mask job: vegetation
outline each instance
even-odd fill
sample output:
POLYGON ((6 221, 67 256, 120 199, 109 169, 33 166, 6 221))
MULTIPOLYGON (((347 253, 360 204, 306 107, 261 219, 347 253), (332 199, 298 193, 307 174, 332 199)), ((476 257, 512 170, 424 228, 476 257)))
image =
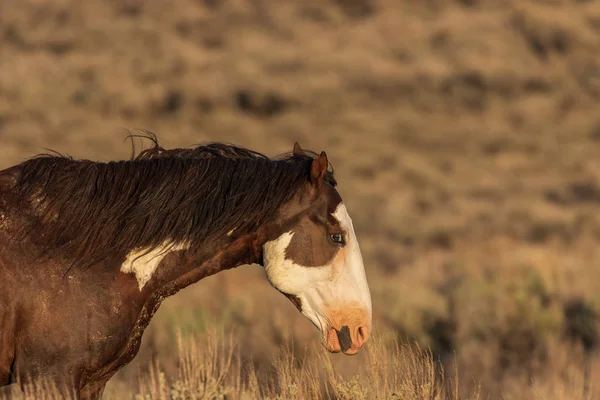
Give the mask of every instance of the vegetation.
MULTIPOLYGON (((600 392, 596 386, 600 359, 595 352, 598 325, 592 301, 584 297, 573 298, 571 285, 556 287, 567 279, 548 265, 515 267, 520 264, 510 257, 505 261, 496 261, 486 268, 466 264, 450 264, 442 258, 403 273, 371 275, 375 313, 375 336, 358 356, 350 357, 326 353, 318 344, 318 333, 291 305, 277 300, 280 294, 258 296, 251 293, 270 289, 259 280, 244 291, 239 290, 234 270, 212 284, 229 286, 232 290, 219 299, 234 305, 221 308, 215 300, 215 308, 198 314, 195 323, 187 319, 185 309, 210 302, 200 293, 191 291, 169 300, 151 327, 145 351, 161 360, 148 371, 143 369, 141 389, 132 389, 126 374, 121 375, 122 383, 110 386, 116 398, 124 390, 138 390, 141 396, 176 390, 226 390, 232 398, 419 399, 531 398, 548 399, 595 398, 600 392), (201 333, 190 327, 185 334, 176 330, 186 326, 205 327, 201 333), (178 346, 170 347, 168 342, 179 336, 178 346)), ((259 277, 262 271, 257 267, 243 267, 253 270, 259 277)))
POLYGON ((327 151, 360 241, 373 298, 375 336, 358 356, 324 354, 316 329, 278 292, 269 287, 259 266, 246 266, 211 277, 165 301, 146 333, 139 356, 111 380, 105 393, 109 399, 181 396, 244 398, 287 398, 507 399, 600 399, 600 360, 598 342, 600 303, 600 160, 600 78, 600 2, 575 0, 223 0, 24 1, 0 0, 0 167, 7 167, 48 147, 78 157, 104 160, 129 157, 124 129, 146 128, 158 134, 164 147, 185 146, 207 140, 229 141, 273 155, 290 150, 297 139, 304 148, 327 151))

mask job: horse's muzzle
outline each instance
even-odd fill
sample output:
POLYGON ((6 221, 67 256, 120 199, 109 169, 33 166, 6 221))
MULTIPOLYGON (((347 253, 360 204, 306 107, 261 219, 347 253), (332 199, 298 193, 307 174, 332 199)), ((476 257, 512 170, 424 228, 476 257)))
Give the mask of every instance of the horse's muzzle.
POLYGON ((352 328, 348 325, 344 325, 339 330, 335 328, 331 328, 326 332, 324 343, 327 350, 333 353, 342 352, 347 355, 355 355, 368 339, 369 331, 368 327, 361 326, 352 328))

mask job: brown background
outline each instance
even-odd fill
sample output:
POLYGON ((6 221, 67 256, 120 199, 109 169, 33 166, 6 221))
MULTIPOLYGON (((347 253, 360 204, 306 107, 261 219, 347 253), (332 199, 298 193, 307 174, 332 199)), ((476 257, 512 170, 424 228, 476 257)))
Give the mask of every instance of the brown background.
MULTIPOLYGON (((457 350, 460 369, 468 380, 481 378, 487 391, 498 395, 507 371, 516 368, 515 376, 526 379, 551 357, 553 346, 569 337, 569 305, 581 304, 595 311, 600 304, 598 246, 600 235, 600 5, 598 1, 552 0, 308 0, 178 0, 4 0, 0 2, 0 167, 8 167, 48 148, 80 158, 107 160, 129 158, 132 145, 124 140, 128 130, 147 129, 157 134, 164 147, 179 147, 207 141, 229 141, 271 155, 291 150, 294 140, 315 151, 327 150, 359 237, 373 294, 376 327, 418 340, 445 355, 457 350)), ((281 296, 269 287, 258 267, 249 266, 205 280, 166 302, 146 335, 141 355, 117 379, 132 379, 153 354, 168 362, 176 329, 194 330, 214 323, 241 329, 240 342, 259 359, 266 359, 280 339, 281 326, 292 326, 299 343, 318 342, 318 332, 281 296)), ((596 319, 590 318, 585 326, 595 339, 596 319)))

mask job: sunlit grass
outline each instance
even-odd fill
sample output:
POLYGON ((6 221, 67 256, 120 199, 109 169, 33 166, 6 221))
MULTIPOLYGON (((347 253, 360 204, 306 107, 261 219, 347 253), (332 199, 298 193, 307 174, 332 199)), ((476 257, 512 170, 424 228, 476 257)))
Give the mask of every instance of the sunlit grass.
MULTIPOLYGON (((250 363, 241 363, 237 346, 230 335, 224 335, 214 330, 207 335, 195 336, 185 339, 179 339, 179 363, 177 376, 167 377, 158 364, 154 364, 140 382, 135 399, 215 399, 219 398, 236 399, 405 399, 426 400, 458 399, 458 390, 449 390, 444 385, 444 377, 430 352, 415 345, 399 344, 390 336, 375 336, 366 348, 368 362, 361 367, 356 375, 348 378, 337 372, 331 360, 332 356, 318 348, 311 349, 306 358, 300 359, 295 356, 293 350, 287 346, 281 347, 273 360, 271 374, 267 376, 259 376, 250 363)), ((472 398, 478 398, 476 393, 472 398)))
MULTIPOLYGON (((308 348, 304 357, 298 357, 291 341, 280 347, 274 356, 268 374, 257 372, 250 358, 244 357, 234 332, 225 333, 220 329, 210 329, 203 333, 177 337, 177 368, 175 374, 167 375, 158 361, 151 363, 137 382, 124 382, 105 393, 105 399, 159 400, 216 399, 240 400, 249 399, 282 400, 320 399, 361 400, 373 399, 420 400, 475 400, 484 398, 477 383, 469 382, 472 389, 467 393, 459 388, 460 383, 454 377, 450 378, 430 350, 422 348, 417 343, 400 343, 392 333, 375 335, 364 348, 365 356, 354 375, 346 376, 338 371, 332 361, 335 357, 316 345, 308 348)), ((563 347, 555 346, 551 355, 556 364, 544 369, 544 373, 521 385, 506 386, 504 399, 553 399, 560 400, 575 399, 592 400, 594 383, 585 377, 585 368, 575 362, 563 347)), ((50 382, 40 382, 27 386, 24 394, 14 397, 0 397, 0 399, 53 400, 66 398, 50 382)), ((590 368, 596 369, 597 361, 590 368)), ((455 377, 457 371, 451 371, 455 377)))

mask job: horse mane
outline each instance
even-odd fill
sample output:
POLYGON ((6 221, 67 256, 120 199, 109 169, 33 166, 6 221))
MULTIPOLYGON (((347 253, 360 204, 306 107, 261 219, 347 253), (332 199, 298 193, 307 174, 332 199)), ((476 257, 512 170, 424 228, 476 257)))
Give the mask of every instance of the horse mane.
MULTIPOLYGON (((130 160, 103 162, 76 160, 58 153, 38 155, 20 164, 15 189, 21 200, 26 202, 39 217, 39 224, 22 233, 27 239, 42 238, 42 255, 46 257, 62 256, 73 260, 72 266, 90 266, 115 255, 127 253, 135 249, 152 249, 167 243, 203 244, 220 237, 235 229, 236 233, 250 232, 270 220, 281 206, 293 197, 309 177, 311 164, 316 154, 311 151, 301 155, 288 153, 272 158, 242 147, 224 143, 209 143, 190 148, 162 149, 153 133, 145 137, 154 143, 154 147, 132 155, 130 160)), ((331 169, 325 178, 334 187, 336 183, 331 169)))
MULTIPOLYGON (((132 158, 137 160, 173 156, 188 158, 202 159, 214 157, 226 157, 232 159, 270 159, 259 152, 229 143, 221 142, 210 142, 187 148, 164 149, 158 142, 158 138, 152 132, 144 131, 144 135, 131 135, 128 137, 140 137, 148 140, 152 142, 152 147, 142 151, 136 156, 135 153, 135 147, 133 147, 132 158)), ((302 162, 312 161, 319 155, 312 150, 303 149, 303 154, 296 154, 292 152, 280 154, 279 156, 272 158, 272 160, 280 160, 302 162)), ((325 178, 328 183, 334 187, 338 184, 335 180, 333 167, 330 163, 328 166, 328 172, 325 178)))

